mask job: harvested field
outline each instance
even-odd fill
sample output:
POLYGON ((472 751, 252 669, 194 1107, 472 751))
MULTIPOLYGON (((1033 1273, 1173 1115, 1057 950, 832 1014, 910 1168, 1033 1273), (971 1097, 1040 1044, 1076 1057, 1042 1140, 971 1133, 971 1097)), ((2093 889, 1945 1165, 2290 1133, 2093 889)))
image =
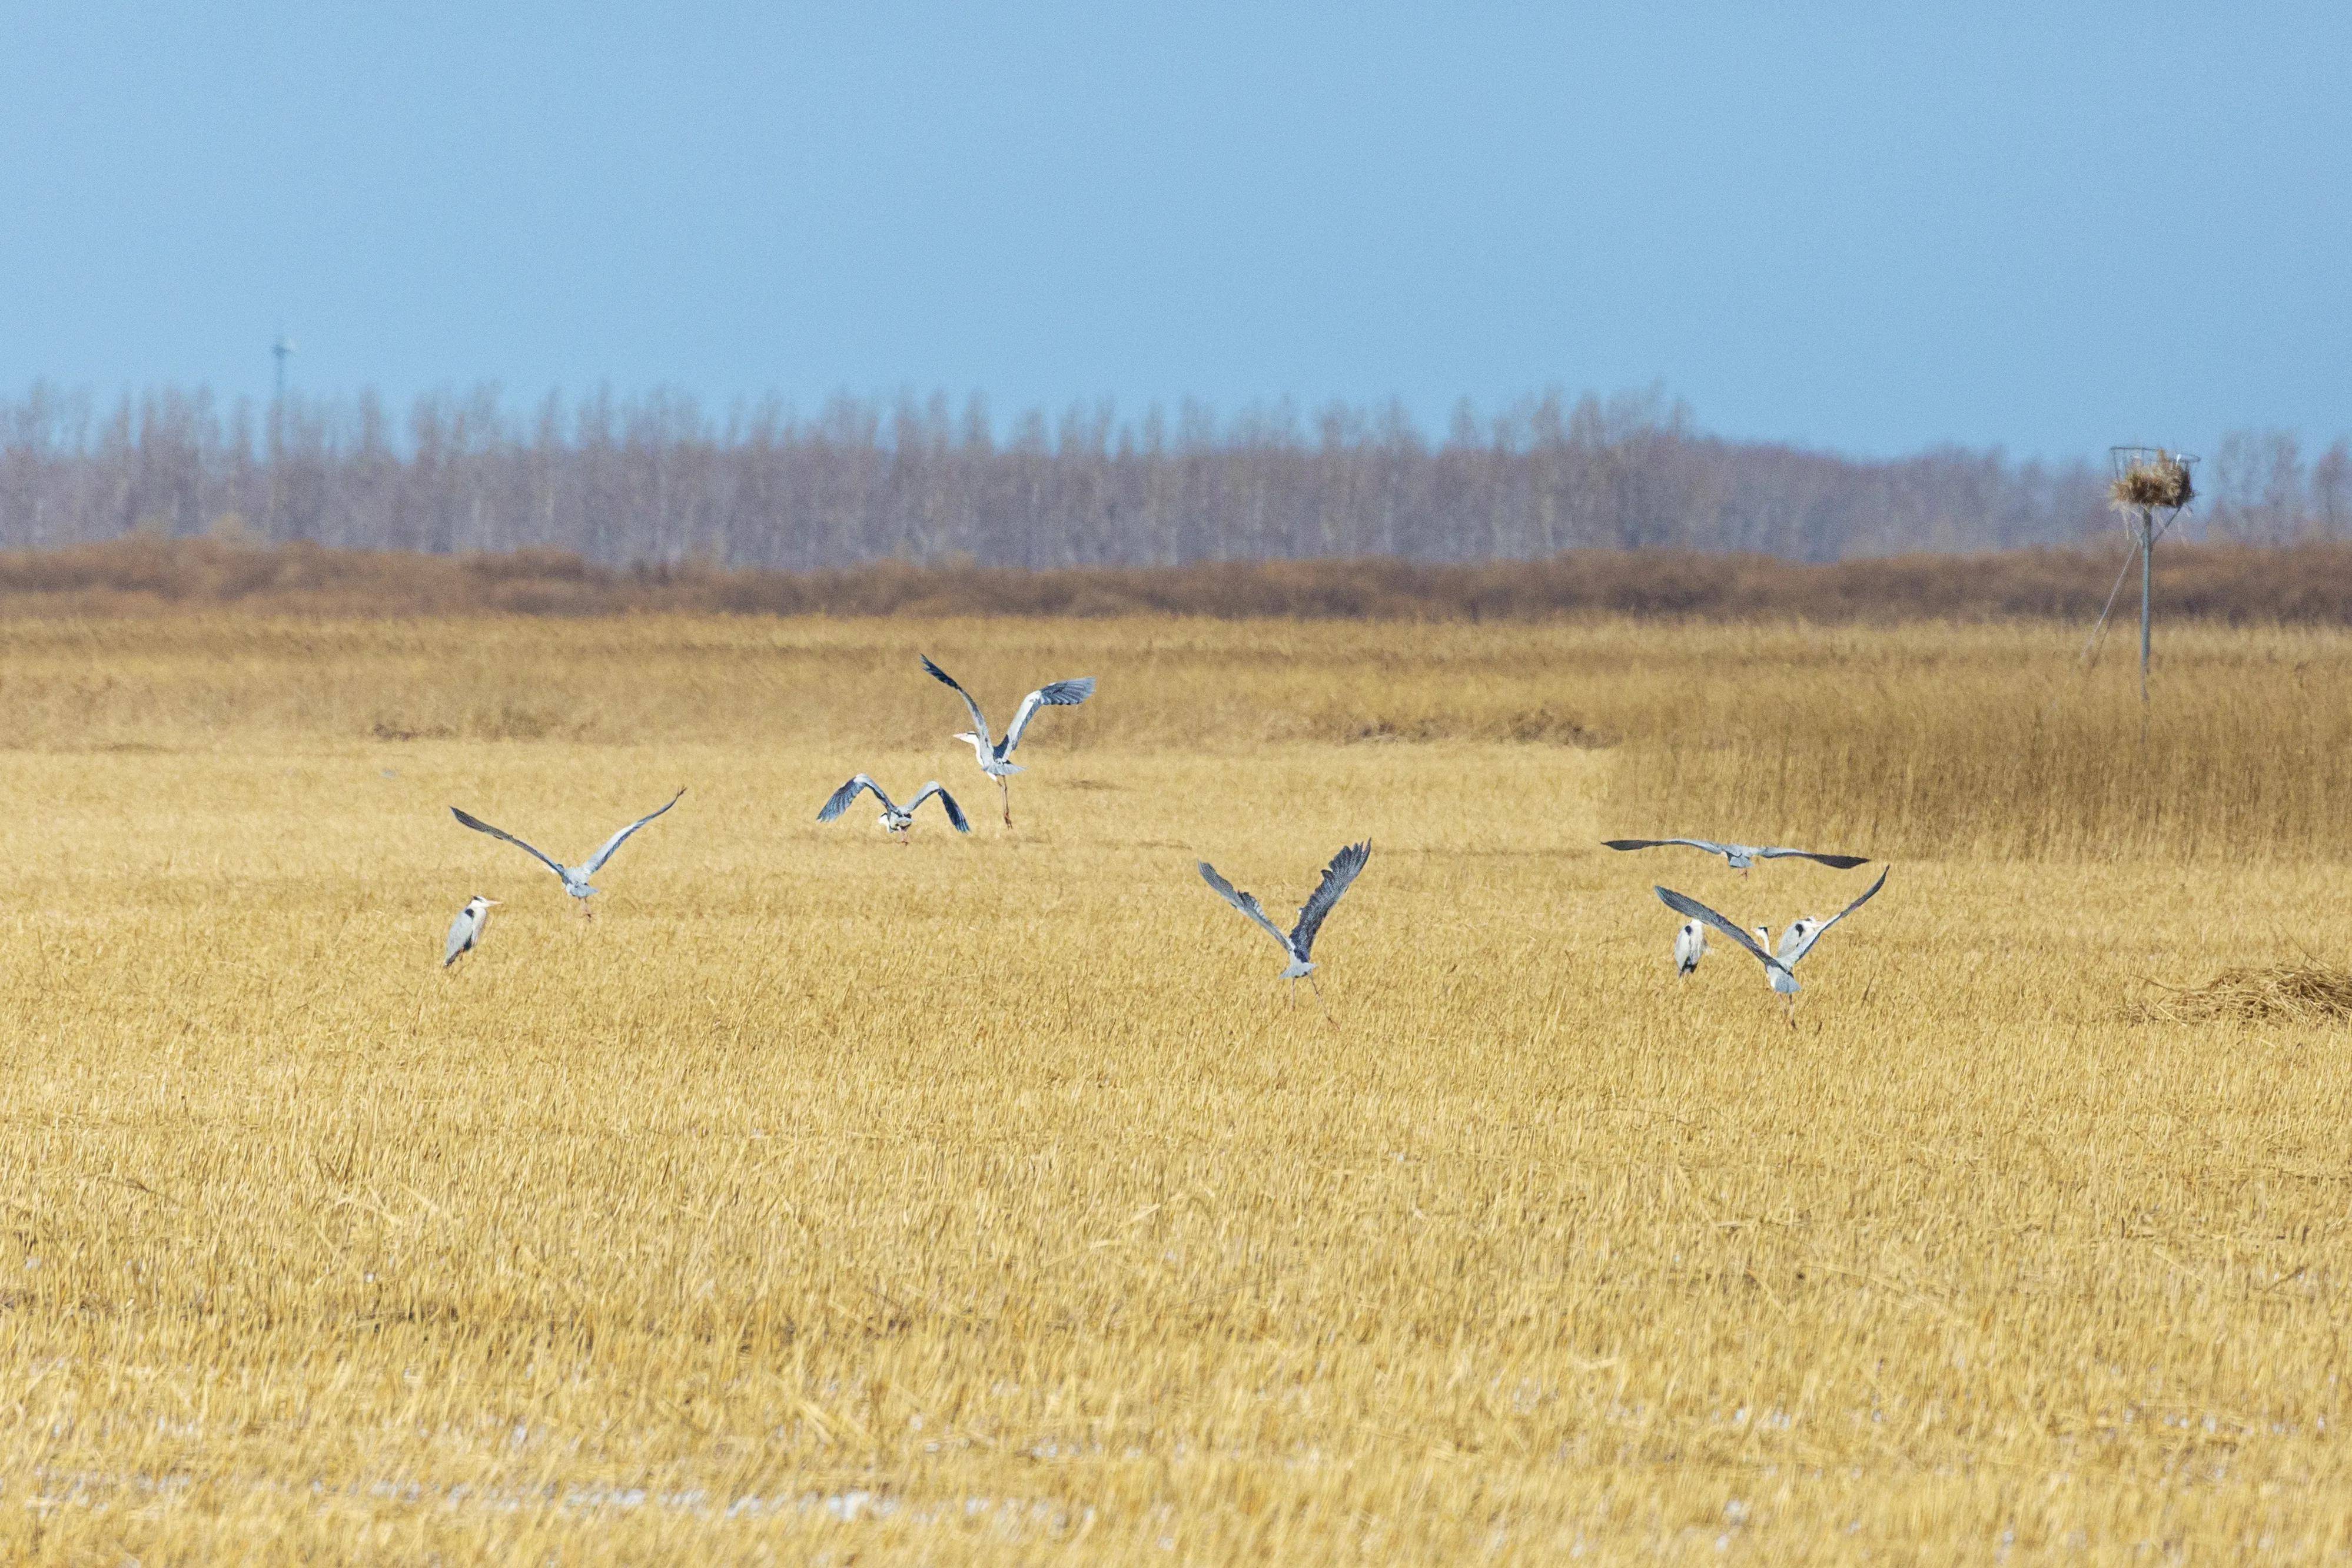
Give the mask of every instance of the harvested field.
POLYGON ((1571 1559, 2320 1561, 2352 1550, 2344 1348, 2352 1319, 2352 1061, 2341 1020, 2315 1010, 2153 1016, 2133 1000, 2293 952, 2352 963, 2352 809, 2337 760, 2352 728, 2352 636, 2185 626, 2166 637, 2147 747, 2124 666, 2078 672, 2079 634, 2041 624, 1705 626, 1622 618, 1414 626, 1140 616, 1094 619, 26 617, 16 599, 0 641, 9 1089, 0 1111, 0 1549, 13 1560, 1560 1562, 1571 1559), (1600 837, 1661 830, 1802 843, 1893 860, 1887 889, 1807 959, 1793 1032, 1749 959, 1720 947, 1678 985, 1660 881, 1757 924, 1832 910, 1874 874, 1773 862, 1746 879, 1688 850, 1611 854, 1600 837), (1285 918, 1335 847, 1369 836, 1373 859, 1316 948, 1337 1024, 1286 1003, 1274 947, 1199 883, 1204 855, 1285 918), (1098 697, 1036 721, 1006 832, 920 650, 999 710, 1041 678, 1097 674, 1098 697), (453 803, 572 854, 687 785, 688 796, 606 868, 599 918, 577 922, 542 868, 448 819, 453 803), (969 839, 926 817, 905 849, 815 807, 860 768, 900 790, 938 775, 974 808, 969 839), (505 899, 481 950, 443 973, 441 931, 470 893, 505 899))

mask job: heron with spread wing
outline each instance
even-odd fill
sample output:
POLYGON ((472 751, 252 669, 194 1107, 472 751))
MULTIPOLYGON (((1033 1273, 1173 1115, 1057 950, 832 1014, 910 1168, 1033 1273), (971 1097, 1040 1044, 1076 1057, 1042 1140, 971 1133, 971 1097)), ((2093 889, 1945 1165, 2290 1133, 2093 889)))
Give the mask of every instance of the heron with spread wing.
POLYGON ((1686 895, 1660 886, 1653 890, 1668 908, 1726 936, 1764 965, 1769 987, 1788 1003, 1790 1026, 1793 1027, 1794 999, 1801 987, 1793 973, 1794 965, 1812 951, 1822 934, 1871 900, 1885 884, 1888 872, 1885 869, 1870 888, 1836 914, 1823 921, 1807 917, 1793 922, 1783 933, 1777 953, 1769 949, 1769 928, 1759 927, 1751 934, 1723 915, 1686 895))
POLYGON ((909 843, 908 831, 916 810, 936 795, 955 831, 968 835, 970 823, 953 796, 937 781, 928 781, 906 806, 899 806, 867 775, 860 773, 838 788, 826 801, 816 816, 820 823, 830 823, 840 816, 862 791, 870 792, 884 808, 878 821, 881 827, 903 845, 909 843))
POLYGON ((1626 839, 1604 841, 1603 847, 1622 852, 1665 847, 1688 847, 1724 857, 1730 867, 1745 875, 1756 860, 1801 858, 1839 869, 1850 869, 1868 863, 1868 858, 1819 852, 1782 847, 1762 847, 1717 842, 1684 837, 1655 840, 1626 839))
POLYGON ((576 868, 559 862, 529 843, 453 806, 452 814, 461 825, 518 847, 554 871, 583 918, 591 915, 586 900, 599 890, 588 879, 597 874, 622 845, 634 834, 673 807, 686 792, 682 787, 669 803, 614 833, 595 853, 576 868))
POLYGON ((1296 980, 1307 977, 1319 1002, 1319 986, 1312 977, 1318 967, 1310 957, 1318 931, 1330 911, 1362 870, 1369 858, 1370 844, 1367 841, 1342 847, 1325 868, 1318 885, 1301 908, 1293 929, 1286 934, 1271 921, 1254 894, 1238 890, 1206 861, 1197 863, 1201 875, 1212 889, 1276 940, 1289 961, 1280 978, 1291 981, 1291 1004, 1295 1006, 1296 980))
POLYGON ((1009 802, 1009 776, 1024 769, 1008 760, 1038 710, 1045 706, 1075 706, 1091 697, 1097 682, 1091 677, 1055 681, 1029 693, 1022 701, 1002 740, 992 739, 990 728, 976 700, 951 677, 926 657, 919 656, 926 671, 961 697, 971 717, 973 730, 957 733, 953 738, 971 744, 980 767, 1000 785, 1004 826, 1012 826, 1009 802))

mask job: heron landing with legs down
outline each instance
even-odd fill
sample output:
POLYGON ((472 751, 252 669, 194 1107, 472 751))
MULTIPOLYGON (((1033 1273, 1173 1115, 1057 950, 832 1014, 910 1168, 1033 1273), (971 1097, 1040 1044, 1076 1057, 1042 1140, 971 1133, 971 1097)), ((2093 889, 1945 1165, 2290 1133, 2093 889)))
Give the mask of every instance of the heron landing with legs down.
POLYGON ((975 700, 951 677, 926 657, 919 656, 926 671, 961 697, 971 714, 973 729, 952 737, 972 745, 980 767, 999 784, 1004 825, 1010 828, 1009 783, 1011 775, 1025 770, 1008 760, 1037 711, 1043 706, 1073 706, 1084 702, 1094 692, 1097 681, 1091 677, 1055 681, 1029 693, 1021 702, 1003 739, 992 741, 987 721, 975 700))

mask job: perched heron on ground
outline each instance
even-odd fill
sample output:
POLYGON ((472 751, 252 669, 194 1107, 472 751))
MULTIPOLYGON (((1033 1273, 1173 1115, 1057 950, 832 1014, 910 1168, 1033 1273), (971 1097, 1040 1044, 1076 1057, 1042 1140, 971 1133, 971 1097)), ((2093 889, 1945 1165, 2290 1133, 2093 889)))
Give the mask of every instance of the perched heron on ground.
POLYGON ((1281 944, 1290 961, 1280 977, 1291 981, 1291 1005, 1295 1006, 1296 980, 1307 977, 1319 1002, 1319 985, 1312 978, 1318 965, 1311 962, 1311 950, 1322 922, 1367 863, 1371 845, 1367 841, 1342 847, 1325 868, 1318 885, 1302 907, 1292 931, 1286 934, 1268 918, 1255 896, 1235 889, 1206 861, 1198 862, 1199 871, 1211 889, 1274 937, 1281 944))
POLYGON ((938 796, 953 828, 960 833, 970 833, 969 821, 952 795, 937 781, 928 781, 907 805, 900 808, 869 776, 861 773, 838 788, 826 801, 816 816, 819 823, 828 823, 839 817, 862 791, 870 791, 884 807, 878 824, 903 845, 909 843, 908 831, 915 813, 928 799, 938 796))
POLYGON ((452 806, 453 815, 461 825, 514 845, 539 859, 559 877, 566 893, 578 901, 577 907, 584 919, 591 914, 585 900, 599 890, 588 882, 632 835, 670 809, 686 792, 682 787, 669 803, 614 833, 594 854, 578 868, 568 868, 525 841, 452 806))
POLYGON ((1826 931, 1869 901, 1884 886, 1889 873, 1885 870, 1865 892, 1828 920, 1801 919, 1784 931, 1777 954, 1769 950, 1769 929, 1759 926, 1751 935, 1724 916, 1684 894, 1663 887, 1654 887, 1654 893, 1670 908, 1727 936, 1764 964, 1769 987, 1788 1003, 1790 1025, 1793 1028, 1794 998, 1801 988, 1792 972, 1795 964, 1810 952, 1826 931))
POLYGON ((1807 859, 1836 868, 1850 869, 1868 863, 1868 858, 1830 854, 1781 847, 1759 847, 1678 837, 1660 840, 1625 839, 1604 841, 1604 847, 1622 852, 1664 847, 1689 847, 1724 857, 1731 868, 1746 874, 1756 860, 1792 858, 1807 859))
POLYGON ((963 700, 971 714, 974 730, 957 733, 954 738, 972 745, 980 767, 999 784, 1005 826, 1010 827, 1009 777, 1024 769, 1008 760, 1040 707, 1077 705, 1092 695, 1097 684, 1093 677, 1055 681, 1028 694, 1022 701, 1002 741, 992 741, 989 727, 979 706, 964 688, 926 657, 919 656, 925 669, 936 679, 954 689, 963 700))
POLYGON ((486 931, 489 910, 501 902, 478 895, 471 899, 454 919, 448 930, 444 960, 445 970, 454 965, 458 958, 478 946, 486 931))
POLYGON ((1674 955, 1679 978, 1687 978, 1697 967, 1706 950, 1706 928, 1701 921, 1687 920, 1678 931, 1674 946, 1674 955))

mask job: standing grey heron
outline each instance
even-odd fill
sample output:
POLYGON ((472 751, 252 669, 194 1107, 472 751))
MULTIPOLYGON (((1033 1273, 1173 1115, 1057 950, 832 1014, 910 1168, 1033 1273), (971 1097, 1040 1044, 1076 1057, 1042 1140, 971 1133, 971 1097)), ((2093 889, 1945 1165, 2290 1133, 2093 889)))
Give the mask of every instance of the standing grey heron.
POLYGON ((614 833, 595 853, 576 868, 563 865, 525 841, 453 806, 453 815, 461 825, 520 847, 545 865, 560 878, 566 893, 574 899, 583 919, 592 916, 585 900, 599 890, 588 882, 632 835, 673 807, 686 792, 682 787, 669 803, 614 833))
POLYGON ((1794 922, 1784 931, 1777 954, 1769 950, 1768 928, 1759 927, 1751 934, 1716 911, 1684 894, 1660 886, 1653 891, 1670 908, 1727 936, 1764 964, 1769 987, 1788 1003, 1790 1026, 1794 1027, 1793 1006, 1800 986, 1793 973, 1793 966, 1810 952, 1826 931, 1869 901, 1884 887, 1889 872, 1885 869, 1870 888, 1835 915, 1822 921, 1806 917, 1794 922))
POLYGON ((1695 972, 1706 950, 1706 927, 1701 921, 1693 920, 1685 921, 1677 933, 1674 947, 1674 953, 1678 978, 1686 978, 1695 972))
POLYGON ((878 824, 902 845, 910 843, 908 832, 915 813, 924 802, 937 795, 953 828, 960 833, 970 833, 969 821, 954 798, 937 780, 927 782, 908 805, 900 808, 869 776, 861 773, 838 788, 826 801, 816 816, 820 824, 836 820, 862 791, 870 791, 884 807, 878 824))
POLYGON ((1745 875, 1756 860, 1794 858, 1810 860, 1836 868, 1850 869, 1868 863, 1868 858, 1824 853, 1780 847, 1761 847, 1678 837, 1659 840, 1626 839, 1603 841, 1603 847, 1622 852, 1664 847, 1689 847, 1725 857, 1730 867, 1745 875))
POLYGON ((1198 862, 1198 870, 1211 889, 1276 939, 1290 961, 1280 977, 1291 981, 1291 1005, 1295 1006, 1296 980, 1307 977, 1320 1003, 1319 984, 1312 978, 1318 966, 1310 960, 1311 950, 1322 922, 1367 863, 1370 847, 1369 840, 1341 848, 1328 865, 1318 886, 1301 908, 1295 927, 1286 934, 1271 921, 1254 894, 1238 890, 1206 861, 1198 862))
POLYGON ((952 738, 971 743, 981 769, 999 784, 1005 826, 1012 826, 1009 804, 1009 776, 1024 770, 1008 760, 1040 707, 1078 705, 1093 694, 1097 682, 1092 677, 1054 681, 1028 694, 1020 703, 1003 740, 992 741, 989 727, 976 700, 951 677, 926 657, 919 655, 925 669, 936 679, 954 689, 965 703, 972 718, 973 731, 959 732, 952 738))
POLYGON ((478 946, 486 931, 489 910, 501 902, 478 895, 471 899, 454 919, 448 930, 445 950, 444 964, 445 970, 455 964, 458 958, 478 946))

